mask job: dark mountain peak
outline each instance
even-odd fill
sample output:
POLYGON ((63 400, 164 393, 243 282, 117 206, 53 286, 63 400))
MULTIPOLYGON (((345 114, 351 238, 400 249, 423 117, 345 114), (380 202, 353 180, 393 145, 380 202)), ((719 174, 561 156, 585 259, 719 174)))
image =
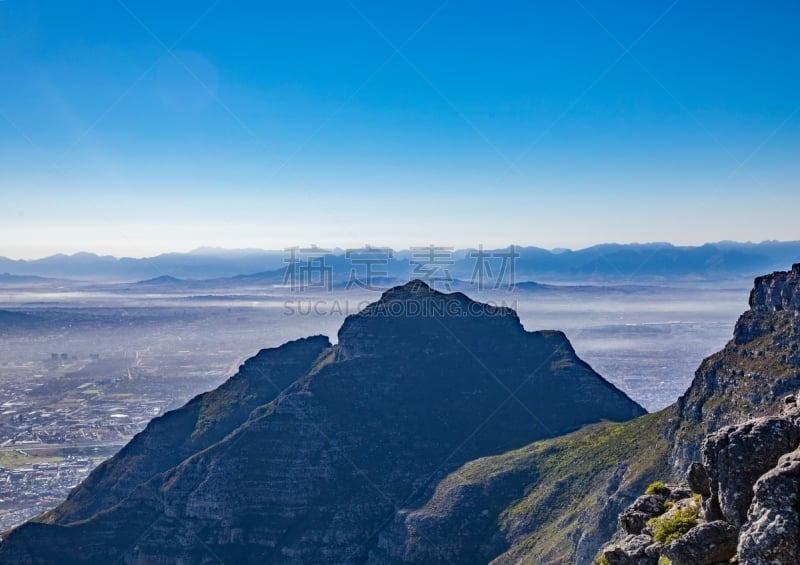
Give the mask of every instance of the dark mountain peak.
POLYGON ((441 318, 450 317, 479 317, 487 315, 504 317, 508 316, 518 320, 516 313, 512 308, 495 306, 491 304, 474 301, 462 292, 451 292, 445 293, 437 290, 421 280, 415 279, 404 284, 392 288, 384 292, 379 300, 371 304, 364 310, 357 315, 375 315, 380 316, 391 315, 393 310, 405 316, 409 316, 409 308, 411 318, 417 317, 412 303, 416 301, 416 306, 446 305, 444 310, 432 308, 427 313, 441 318))
POLYGON ((423 281, 419 279, 412 279, 406 283, 392 288, 384 292, 383 296, 385 297, 399 294, 422 295, 435 293, 437 292, 433 288, 423 281))
POLYGON ((472 302, 476 304, 481 304, 473 301, 461 292, 445 293, 437 290, 420 279, 413 279, 403 284, 393 287, 383 292, 379 300, 369 305, 365 312, 367 314, 373 314, 377 311, 385 309, 390 305, 405 302, 419 300, 433 300, 438 302, 455 301, 466 303, 472 302))
POLYGON ((445 293, 436 290, 420 280, 414 280, 385 291, 378 300, 368 305, 356 314, 348 316, 339 331, 337 359, 342 360, 364 356, 386 356, 395 353, 403 355, 409 351, 436 352, 451 352, 453 347, 460 347, 475 351, 483 351, 488 343, 502 342, 513 343, 526 333, 515 311, 510 308, 473 301, 461 292, 445 293))
POLYGON ((540 438, 552 437, 601 420, 626 421, 645 411, 579 359, 561 332, 525 332, 514 311, 476 302, 460 293, 441 293, 418 280, 391 289, 343 324, 335 351, 321 335, 260 353, 225 384, 154 421, 116 456, 97 468, 58 509, 16 529, 0 544, 0 563, 63 562, 107 563, 109 558, 129 562, 205 562, 210 554, 227 563, 393 563, 380 541, 384 530, 422 500, 440 478, 469 460, 518 448, 540 438))

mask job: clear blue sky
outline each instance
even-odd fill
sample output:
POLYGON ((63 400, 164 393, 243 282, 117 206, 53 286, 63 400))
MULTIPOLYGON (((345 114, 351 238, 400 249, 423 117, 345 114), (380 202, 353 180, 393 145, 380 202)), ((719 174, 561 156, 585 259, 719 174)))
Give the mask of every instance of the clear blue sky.
POLYGON ((577 247, 605 241, 668 241, 691 244, 717 240, 799 239, 800 175, 800 6, 797 2, 552 0, 541 2, 381 1, 259 2, 196 0, 190 2, 1 0, 0 19, 0 256, 29 257, 82 250, 136 256, 202 246, 281 248, 292 245, 505 245, 509 243, 577 247))

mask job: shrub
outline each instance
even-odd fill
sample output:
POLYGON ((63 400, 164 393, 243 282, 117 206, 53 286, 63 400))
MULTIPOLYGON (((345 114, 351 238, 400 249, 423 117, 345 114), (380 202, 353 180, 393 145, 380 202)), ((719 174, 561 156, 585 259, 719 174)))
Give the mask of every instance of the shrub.
POLYGON ((697 524, 697 513, 690 510, 684 509, 679 509, 670 515, 665 515, 653 518, 647 522, 652 532, 654 540, 665 545, 678 538, 687 532, 697 524))
POLYGON ((650 484, 647 488, 645 492, 646 494, 651 495, 668 494, 669 492, 664 482, 660 481, 657 481, 650 484))
POLYGON ((595 565, 609 565, 608 561, 605 556, 601 555, 595 561, 595 565))

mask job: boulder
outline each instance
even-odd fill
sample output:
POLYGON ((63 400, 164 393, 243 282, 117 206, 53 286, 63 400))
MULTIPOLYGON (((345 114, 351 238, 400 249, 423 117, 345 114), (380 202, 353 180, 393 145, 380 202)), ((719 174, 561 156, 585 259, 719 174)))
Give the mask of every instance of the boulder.
POLYGON ((631 534, 636 535, 641 534, 648 520, 663 513, 666 499, 664 495, 648 494, 639 497, 619 515, 619 523, 622 530, 627 534, 631 534))
POLYGON ((728 561, 735 555, 737 548, 738 531, 725 521, 714 521, 698 525, 679 538, 666 545, 662 550, 662 554, 670 559, 672 565, 711 565, 715 563, 728 561))
POLYGON ((760 477, 754 486, 754 498, 748 513, 747 521, 742 528, 739 540, 740 565, 765 565, 779 563, 800 563, 800 516, 798 516, 798 505, 800 489, 800 452, 794 451, 781 457, 777 466, 760 477))
POLYGON ((641 534, 639 535, 628 535, 619 542, 606 547, 601 553, 609 565, 657 565, 659 557, 651 552, 648 555, 647 549, 654 543, 652 538, 648 535, 641 534))
POLYGON ((753 497, 753 485, 760 476, 776 465, 780 456, 796 448, 800 440, 800 429, 793 419, 777 417, 756 418, 740 425, 726 427, 710 435, 702 443, 703 464, 708 474, 710 495, 704 506, 705 518, 709 521, 723 519, 738 528, 747 520, 747 513, 753 497))
POLYGON ((690 487, 686 484, 669 484, 664 487, 668 490, 667 499, 672 501, 676 501, 684 499, 691 497, 693 492, 690 487))
POLYGON ((711 493, 708 473, 702 463, 697 462, 693 462, 687 471, 686 479, 690 489, 695 493, 699 494, 704 497, 709 497, 711 493))

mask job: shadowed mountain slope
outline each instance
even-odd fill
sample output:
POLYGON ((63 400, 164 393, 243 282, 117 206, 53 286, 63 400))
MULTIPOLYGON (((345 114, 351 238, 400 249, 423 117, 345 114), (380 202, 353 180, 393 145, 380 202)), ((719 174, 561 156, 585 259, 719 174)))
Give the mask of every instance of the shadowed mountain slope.
POLYGON ((800 263, 790 270, 756 278, 750 297, 750 309, 741 315, 729 344, 702 362, 687 392, 672 406, 625 423, 589 426, 569 435, 535 443, 517 450, 468 462, 438 483, 435 493, 415 510, 397 518, 395 524, 384 532, 381 545, 389 556, 411 562, 487 563, 589 564, 617 529, 617 516, 655 480, 682 480, 690 463, 700 460, 700 445, 706 434, 757 416, 780 414, 786 394, 800 390, 800 263))
POLYGON ((603 420, 626 421, 645 412, 578 358, 562 332, 525 332, 515 312, 474 302, 462 294, 440 294, 418 280, 390 290, 360 313, 346 319, 332 348, 324 337, 311 338, 259 353, 223 386, 154 421, 116 456, 92 473, 59 508, 12 531, 0 546, 0 562, 153 562, 352 563, 397 561, 396 556, 380 547, 385 529, 428 498, 440 479, 472 459, 499 454, 603 420))

